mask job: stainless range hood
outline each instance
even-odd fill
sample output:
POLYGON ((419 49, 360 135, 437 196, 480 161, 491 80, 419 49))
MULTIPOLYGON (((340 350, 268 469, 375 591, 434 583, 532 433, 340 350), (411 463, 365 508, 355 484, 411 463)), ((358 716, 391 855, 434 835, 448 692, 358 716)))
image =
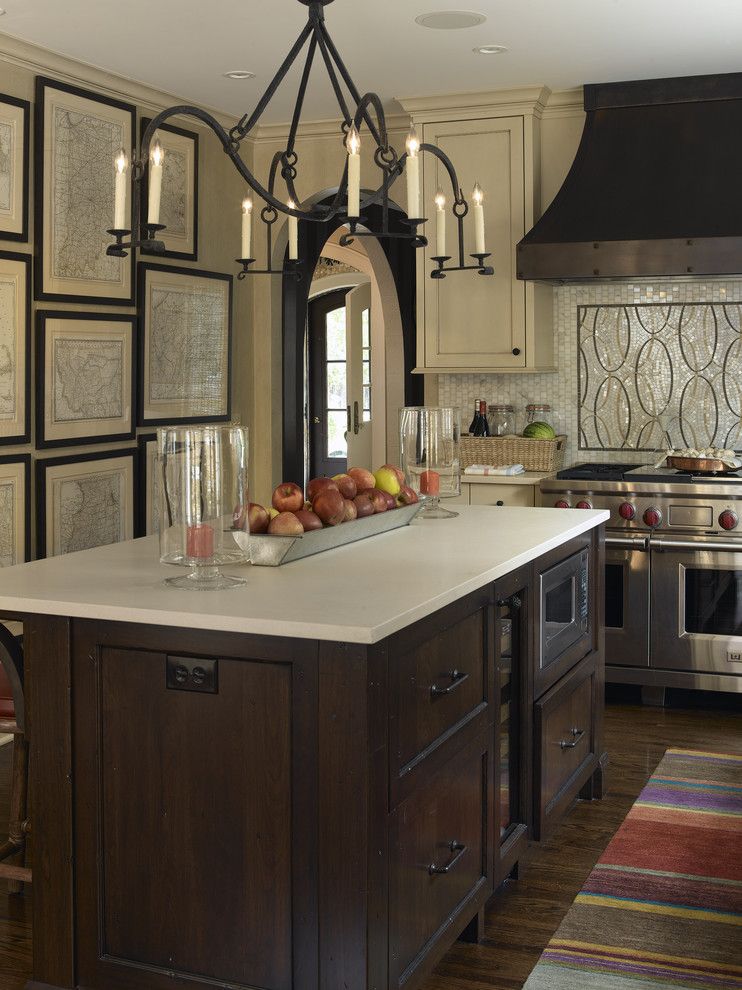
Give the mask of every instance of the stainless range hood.
POLYGON ((742 274, 742 73, 591 85, 584 89, 585 127, 574 163, 554 201, 517 247, 517 272, 520 279, 558 282, 645 277, 742 274))

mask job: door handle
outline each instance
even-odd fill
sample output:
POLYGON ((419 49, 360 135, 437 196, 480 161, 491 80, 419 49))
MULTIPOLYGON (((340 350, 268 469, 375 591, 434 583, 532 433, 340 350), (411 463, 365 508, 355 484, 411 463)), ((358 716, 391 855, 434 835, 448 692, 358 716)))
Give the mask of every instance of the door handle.
POLYGON ((350 433, 352 428, 351 415, 351 406, 347 404, 347 433, 350 433))
POLYGON ((320 418, 318 416, 314 416, 313 418, 313 422, 315 425, 319 425, 321 422, 320 418))
POLYGON ((462 673, 455 668, 443 676, 450 678, 451 684, 443 689, 436 684, 431 685, 430 690, 431 697, 436 697, 450 694, 464 683, 470 677, 468 672, 462 673))
POLYGON ((572 740, 560 740, 560 747, 562 750, 575 748, 578 744, 585 734, 585 729, 571 728, 572 740))
POLYGON ((450 860, 443 866, 439 866, 433 861, 428 868, 429 875, 444 875, 449 873, 464 854, 466 852, 467 846, 457 840, 452 840, 448 845, 449 850, 454 854, 450 860))
POLYGON ((649 542, 647 537, 606 537, 605 541, 606 547, 614 547, 630 549, 641 551, 647 551, 649 548, 649 542))
POLYGON ((353 406, 353 431, 355 435, 358 435, 360 431, 359 408, 359 404, 358 401, 354 401, 353 406))

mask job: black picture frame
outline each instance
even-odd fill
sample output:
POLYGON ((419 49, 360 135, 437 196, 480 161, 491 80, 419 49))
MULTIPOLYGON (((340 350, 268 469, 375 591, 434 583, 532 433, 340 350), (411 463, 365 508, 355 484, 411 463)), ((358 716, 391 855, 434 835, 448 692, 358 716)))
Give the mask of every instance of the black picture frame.
POLYGON ((29 238, 29 225, 30 141, 30 126, 31 106, 30 102, 4 93, 0 93, 0 104, 4 103, 19 108, 23 111, 23 134, 22 139, 23 145, 22 156, 23 160, 22 169, 22 229, 18 232, 0 230, 0 240, 4 241, 23 242, 27 243, 29 238))
POLYGON ((36 446, 40 449, 48 449, 132 440, 136 433, 136 409, 137 395, 136 380, 137 358, 137 335, 138 325, 136 316, 116 313, 96 313, 67 310, 38 310, 36 314, 36 446), (47 369, 45 357, 46 331, 47 320, 58 319, 73 322, 106 322, 130 324, 131 338, 129 355, 130 369, 129 410, 129 429, 121 432, 77 437, 73 436, 62 439, 50 439, 45 435, 46 419, 46 385, 47 369))
POLYGON ((23 381, 24 395, 24 408, 25 412, 23 429, 20 433, 0 438, 0 447, 29 443, 31 439, 31 396, 32 374, 31 366, 32 360, 31 332, 32 320, 32 256, 28 254, 6 251, 0 251, 0 259, 17 262, 25 265, 26 275, 26 289, 23 310, 25 317, 25 328, 23 349, 25 365, 23 381))
MULTIPOLYGON (((174 134, 191 141, 194 147, 193 152, 194 163, 193 170, 194 191, 193 196, 193 252, 183 252, 166 249, 160 252, 151 251, 144 248, 140 249, 140 255, 194 261, 198 261, 199 203, 199 135, 195 132, 169 124, 161 124, 157 130, 174 134)), ((145 169, 141 180, 140 201, 140 214, 143 218, 147 216, 148 200, 148 170, 145 169)), ((142 118, 140 122, 140 147, 146 129, 150 122, 150 118, 142 118)), ((167 228, 158 235, 160 239, 167 235, 167 228)))
POLYGON ((0 465, 9 464, 23 464, 25 495, 23 516, 24 522, 24 563, 32 560, 31 537, 31 527, 32 523, 31 510, 32 501, 31 478, 31 471, 32 457, 30 453, 22 454, 0 455, 0 465))
POLYGON ((132 537, 136 536, 139 524, 138 515, 138 452, 136 447, 129 447, 121 449, 67 456, 54 457, 36 460, 36 515, 37 559, 46 558, 48 537, 46 522, 47 475, 50 468, 60 466, 118 459, 125 457, 131 458, 132 469, 131 512, 132 510, 131 527, 132 537))
POLYGON ((142 537, 150 535, 147 531, 147 494, 151 481, 148 473, 147 454, 147 445, 157 440, 157 434, 153 432, 140 434, 137 438, 138 460, 138 523, 137 536, 142 537))
MULTIPOLYGON (((128 296, 109 297, 71 292, 67 293, 47 291, 44 286, 44 197, 45 175, 45 105, 47 89, 52 89, 123 111, 130 116, 130 136, 132 149, 136 140, 136 108, 131 104, 79 87, 60 82, 50 77, 36 76, 35 88, 34 166, 35 226, 34 297, 36 301, 45 302, 85 303, 98 305, 132 307, 135 303, 135 270, 134 251, 129 251, 128 259, 123 259, 122 263, 128 266, 130 290, 128 296)), ((132 196, 130 191, 128 198, 130 217, 132 208, 132 196)), ((111 222, 113 225, 113 202, 111 222)))
POLYGON ((138 266, 137 281, 137 294, 139 302, 138 364, 137 369, 138 391, 138 425, 142 427, 173 425, 204 424, 229 422, 231 418, 232 396, 233 281, 233 275, 199 269, 140 262, 138 266), (145 397, 148 383, 145 365, 145 359, 148 340, 146 307, 147 303, 147 293, 146 289, 147 277, 150 272, 158 272, 165 273, 185 279, 193 278, 212 279, 225 283, 228 292, 227 303, 226 354, 227 365, 226 376, 226 411, 222 414, 208 416, 196 411, 192 415, 178 416, 149 417, 145 415, 145 397))

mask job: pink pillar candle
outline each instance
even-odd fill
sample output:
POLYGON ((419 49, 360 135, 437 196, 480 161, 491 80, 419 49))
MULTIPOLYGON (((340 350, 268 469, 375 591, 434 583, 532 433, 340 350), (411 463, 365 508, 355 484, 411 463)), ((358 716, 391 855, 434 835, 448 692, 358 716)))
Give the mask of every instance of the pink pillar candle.
POLYGON ((439 473, 431 470, 427 470, 420 475, 420 490, 421 494, 426 495, 435 496, 439 495, 440 489, 440 477, 439 473))
POLYGON ((212 526, 207 524, 195 524, 187 527, 186 553, 187 557, 195 559, 208 559, 212 557, 214 553, 214 530, 212 526))

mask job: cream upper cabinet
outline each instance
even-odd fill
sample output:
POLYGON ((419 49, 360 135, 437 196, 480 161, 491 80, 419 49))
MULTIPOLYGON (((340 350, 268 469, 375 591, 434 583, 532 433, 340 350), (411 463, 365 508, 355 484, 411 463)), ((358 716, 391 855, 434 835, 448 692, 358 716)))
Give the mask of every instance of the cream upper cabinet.
MULTIPOLYGON (((493 105, 449 106, 437 111, 428 99, 404 101, 424 142, 436 145, 452 160, 465 196, 469 202, 476 181, 484 191, 486 245, 495 276, 480 276, 474 271, 450 273, 445 279, 431 279, 436 251, 434 197, 439 186, 447 197, 447 254, 454 256, 450 264, 458 264, 458 225, 450 210, 452 199, 451 183, 444 167, 433 155, 423 154, 423 189, 428 247, 418 252, 418 293, 417 371, 432 373, 520 372, 554 369, 552 288, 519 281, 516 276, 516 245, 538 217, 538 177, 541 90, 533 100, 520 99, 511 104, 493 101, 493 105)), ((464 221, 465 264, 473 264, 474 231, 471 211, 464 221)))

